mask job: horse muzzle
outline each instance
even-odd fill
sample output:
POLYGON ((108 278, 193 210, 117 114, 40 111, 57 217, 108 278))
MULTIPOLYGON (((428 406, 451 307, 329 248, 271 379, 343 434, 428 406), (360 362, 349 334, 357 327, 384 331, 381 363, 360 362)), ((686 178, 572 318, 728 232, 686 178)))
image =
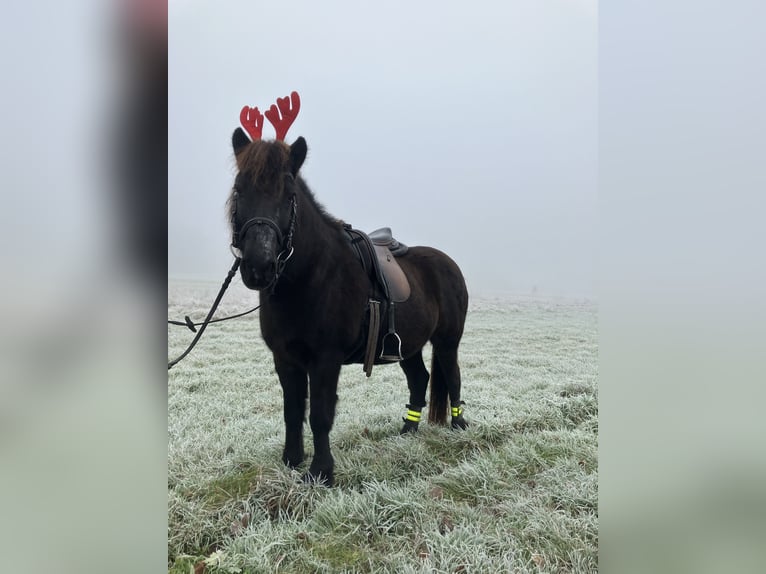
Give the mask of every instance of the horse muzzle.
POLYGON ((277 257, 278 239, 270 228, 260 227, 256 233, 251 233, 244 243, 240 271, 243 282, 249 289, 258 290, 263 290, 273 285, 277 277, 277 257))
POLYGON ((246 260, 243 260, 240 270, 243 283, 250 289, 259 291, 270 287, 276 280, 277 271, 276 258, 263 264, 254 264, 246 260))

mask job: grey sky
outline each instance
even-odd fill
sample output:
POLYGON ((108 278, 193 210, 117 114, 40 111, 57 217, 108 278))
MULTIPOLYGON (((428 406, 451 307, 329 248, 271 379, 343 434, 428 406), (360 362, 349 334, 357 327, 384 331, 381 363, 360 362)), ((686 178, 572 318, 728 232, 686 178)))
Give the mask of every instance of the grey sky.
MULTIPOLYGON (((222 279, 231 261, 224 203, 235 173, 229 136, 239 124, 239 111, 244 104, 264 108, 295 89, 301 94, 301 110, 286 139, 289 143, 302 134, 310 147, 302 175, 329 212, 365 231, 388 225, 403 243, 432 245, 450 254, 461 266, 471 292, 530 292, 536 285, 541 293, 594 296, 597 207, 597 22, 595 0, 514 0, 510 2, 218 2, 170 1, 168 258, 170 276, 222 279)), ((273 129, 267 123, 263 137, 273 138, 273 129)))

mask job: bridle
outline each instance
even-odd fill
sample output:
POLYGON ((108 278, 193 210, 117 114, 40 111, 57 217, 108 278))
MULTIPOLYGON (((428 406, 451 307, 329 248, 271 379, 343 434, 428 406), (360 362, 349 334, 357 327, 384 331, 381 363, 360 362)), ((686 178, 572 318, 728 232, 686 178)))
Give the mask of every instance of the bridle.
MULTIPOLYGON (((234 191, 232 200, 233 204, 231 220, 232 228, 232 236, 231 251, 238 260, 242 259, 241 246, 248 230, 252 227, 258 225, 265 225, 275 232, 280 249, 275 261, 275 274, 273 279, 265 288, 269 293, 273 292, 287 262, 292 256, 294 252, 293 241, 297 217, 297 195, 293 192, 290 201, 290 217, 286 234, 282 231, 277 223, 271 218, 258 216, 248 219, 238 230, 236 224, 236 213, 238 192, 234 191)), ((289 172, 285 175, 294 180, 293 175, 289 172)))

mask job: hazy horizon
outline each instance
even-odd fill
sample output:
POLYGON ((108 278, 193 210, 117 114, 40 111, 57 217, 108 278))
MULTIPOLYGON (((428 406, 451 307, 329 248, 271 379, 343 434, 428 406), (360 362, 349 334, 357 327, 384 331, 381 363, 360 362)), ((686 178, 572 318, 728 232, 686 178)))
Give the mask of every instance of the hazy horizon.
MULTIPOLYGON (((328 212, 367 232, 388 225, 401 242, 411 245, 431 245, 449 254, 460 266, 472 292, 533 293, 594 298, 597 202, 597 20, 594 1, 554 0, 545 4, 519 0, 509 3, 465 6, 390 3, 383 6, 345 5, 335 12, 332 4, 295 6, 287 26, 269 25, 284 19, 280 7, 237 2, 214 4, 170 2, 168 273, 170 277, 222 280, 231 262, 224 204, 235 174, 230 139, 244 104, 263 109, 295 89, 301 94, 301 112, 287 135, 288 143, 304 135, 310 150, 301 174, 328 212)), ((267 124, 262 135, 272 139, 274 130, 267 124)))

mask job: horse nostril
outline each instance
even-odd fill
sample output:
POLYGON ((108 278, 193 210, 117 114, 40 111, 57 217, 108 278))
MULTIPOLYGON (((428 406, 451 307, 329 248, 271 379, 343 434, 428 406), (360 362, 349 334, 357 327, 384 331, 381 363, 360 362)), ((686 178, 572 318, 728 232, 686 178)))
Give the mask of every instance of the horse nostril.
POLYGON ((267 263, 264 265, 249 265, 248 267, 251 276, 255 283, 264 283, 270 281, 276 273, 276 265, 273 261, 267 263))

